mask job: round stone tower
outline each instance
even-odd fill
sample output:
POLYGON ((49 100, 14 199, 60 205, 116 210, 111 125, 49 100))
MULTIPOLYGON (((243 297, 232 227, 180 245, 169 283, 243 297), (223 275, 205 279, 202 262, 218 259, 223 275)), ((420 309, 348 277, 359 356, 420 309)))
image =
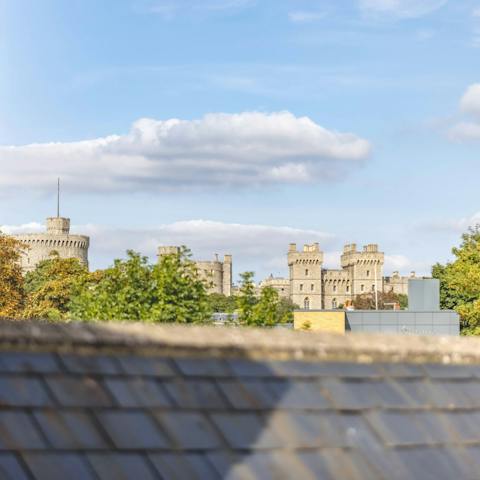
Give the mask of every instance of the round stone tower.
POLYGON ((51 257, 56 252, 60 258, 76 258, 88 268, 88 259, 89 237, 81 235, 74 235, 70 234, 70 219, 61 217, 51 217, 46 220, 46 233, 38 233, 15 235, 15 238, 28 246, 24 255, 22 256, 21 263, 22 268, 25 273, 34 270, 38 263, 51 257))

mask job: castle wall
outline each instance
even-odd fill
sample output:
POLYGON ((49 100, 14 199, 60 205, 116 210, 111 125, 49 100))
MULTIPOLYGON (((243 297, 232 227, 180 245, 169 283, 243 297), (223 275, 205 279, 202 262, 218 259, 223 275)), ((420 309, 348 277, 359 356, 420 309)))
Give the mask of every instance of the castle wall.
POLYGON ((288 255, 288 260, 290 279, 290 293, 292 302, 304 309, 322 309, 322 273, 323 253, 320 251, 318 243, 304 246, 302 251, 297 251, 296 244, 290 244, 288 255))
POLYGON ((337 308, 341 305, 344 305, 346 301, 352 299, 351 286, 351 279, 348 271, 342 270, 323 270, 323 309, 333 309, 337 308))
POLYGON ((290 281, 289 279, 270 276, 261 282, 259 286, 260 290, 266 287, 270 287, 276 290, 281 298, 290 298, 290 281))
POLYGON ((70 219, 61 217, 52 217, 46 219, 46 225, 47 229, 46 233, 42 233, 15 235, 15 238, 28 246, 28 247, 21 257, 21 263, 22 269, 25 273, 34 270, 39 262, 51 258, 53 252, 58 253, 59 257, 65 259, 72 258, 76 258, 84 265, 88 268, 88 259, 89 237, 81 235, 70 235, 70 219))
MULTIPOLYGON (((215 259, 211 261, 194 261, 200 278, 210 286, 207 288, 208 293, 216 293, 228 296, 232 295, 232 255, 225 255, 223 262, 218 259, 218 255, 215 255, 215 259)), ((181 248, 177 246, 160 246, 158 249, 158 257, 160 262, 161 257, 165 255, 177 254, 181 248)))

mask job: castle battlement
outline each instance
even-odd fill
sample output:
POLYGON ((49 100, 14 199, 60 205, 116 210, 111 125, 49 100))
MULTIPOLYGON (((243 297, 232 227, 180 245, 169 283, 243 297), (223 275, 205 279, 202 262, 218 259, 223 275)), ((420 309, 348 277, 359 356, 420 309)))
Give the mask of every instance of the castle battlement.
POLYGON ((15 235, 14 237, 28 247, 21 257, 21 263, 22 269, 25 273, 34 270, 41 261, 51 258, 54 253, 58 254, 60 258, 76 258, 88 268, 88 252, 90 241, 89 236, 70 234, 70 219, 62 217, 51 217, 46 220, 46 233, 36 233, 15 235))

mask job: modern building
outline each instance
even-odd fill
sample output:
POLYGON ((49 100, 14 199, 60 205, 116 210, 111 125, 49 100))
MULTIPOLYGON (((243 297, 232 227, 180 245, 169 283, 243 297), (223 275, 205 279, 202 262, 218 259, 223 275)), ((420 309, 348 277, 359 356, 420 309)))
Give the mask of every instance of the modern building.
MULTIPOLYGON (((212 261, 204 260, 195 261, 196 266, 200 277, 209 284, 209 293, 216 293, 228 296, 232 295, 232 256, 228 254, 225 254, 222 262, 216 253, 212 261)), ((172 254, 178 253, 180 247, 176 246, 160 246, 158 249, 158 257, 160 261, 162 256, 172 254)))
POLYGON ((21 258, 21 262, 22 270, 26 273, 35 269, 39 262, 51 258, 53 254, 57 254, 61 258, 77 258, 84 265, 88 268, 88 261, 89 237, 82 235, 74 235, 70 233, 70 219, 58 216, 46 219, 46 233, 31 233, 16 235, 13 236, 27 246, 21 258))

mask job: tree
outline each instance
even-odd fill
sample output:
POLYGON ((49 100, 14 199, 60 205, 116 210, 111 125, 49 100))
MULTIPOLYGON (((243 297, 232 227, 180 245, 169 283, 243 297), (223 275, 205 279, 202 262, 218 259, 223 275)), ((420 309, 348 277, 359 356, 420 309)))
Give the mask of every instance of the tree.
POLYGON ((162 256, 159 264, 153 268, 153 276, 156 283, 155 290, 156 301, 152 309, 151 320, 162 322, 197 323, 210 321, 212 312, 207 291, 207 284, 200 277, 196 265, 191 259, 191 252, 183 245, 177 253, 162 256))
MULTIPOLYGON (((398 303, 401 309, 405 309, 408 304, 408 296, 401 294, 397 294, 391 291, 389 292, 377 292, 378 305, 378 309, 382 310, 392 306, 391 304, 398 303)), ((374 310, 376 306, 375 303, 375 297, 374 293, 366 293, 364 294, 358 295, 354 298, 353 303, 353 307, 357 310, 374 310)))
POLYGON ((278 312, 279 296, 277 291, 271 287, 266 287, 262 289, 259 300, 254 306, 253 309, 251 321, 250 325, 261 326, 274 326, 278 321, 278 312))
POLYGON ((24 288, 24 282, 20 262, 21 254, 28 247, 12 237, 5 235, 0 232, 0 317, 20 317, 24 304, 25 297, 24 288))
POLYGON ((277 323, 293 323, 293 310, 300 308, 295 304, 288 298, 281 297, 277 304, 277 323))
POLYGON ((238 319, 240 324, 245 325, 254 325, 254 307, 257 302, 255 295, 255 287, 253 281, 254 273, 249 271, 240 274, 240 293, 237 299, 237 304, 239 316, 238 319))
POLYGON ((57 253, 53 258, 46 260, 40 262, 34 271, 27 273, 25 280, 25 290, 27 294, 26 306, 23 315, 26 318, 40 318, 56 320, 68 317, 69 307, 76 284, 81 276, 87 275, 87 269, 76 258, 64 259, 60 258, 57 253))
POLYGON ((129 250, 125 260, 116 259, 113 266, 103 271, 93 273, 79 279, 70 306, 70 316, 75 319, 88 320, 150 320, 152 307, 156 300, 155 284, 153 278, 152 268, 148 263, 148 259, 133 251, 129 250))
POLYGON ((480 335, 480 225, 477 225, 462 235, 462 241, 459 247, 453 247, 452 252, 455 257, 454 261, 445 265, 437 264, 432 267, 432 277, 440 279, 440 297, 441 307, 456 310, 461 318, 462 335, 480 335))
POLYGON ((208 297, 211 308, 213 312, 228 313, 233 313, 236 308, 236 298, 233 296, 227 296, 223 294, 217 293, 211 293, 208 297))

